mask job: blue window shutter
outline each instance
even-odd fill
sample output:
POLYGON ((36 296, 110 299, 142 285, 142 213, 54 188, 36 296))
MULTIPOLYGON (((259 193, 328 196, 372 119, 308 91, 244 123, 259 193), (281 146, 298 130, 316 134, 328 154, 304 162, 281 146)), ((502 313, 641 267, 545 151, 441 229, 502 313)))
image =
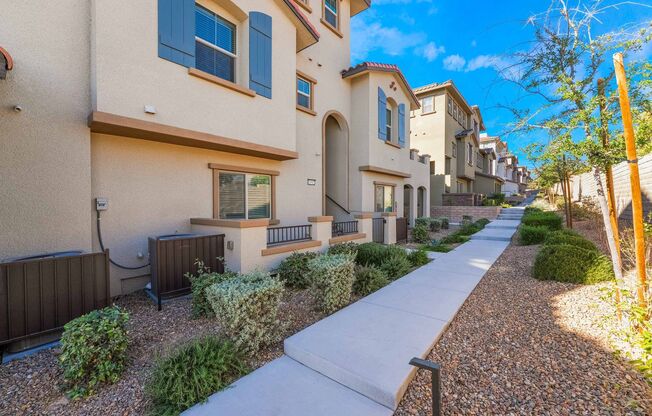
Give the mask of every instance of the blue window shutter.
POLYGON ((250 25, 249 40, 249 73, 250 71, 249 87, 259 95, 269 98, 272 97, 272 17, 260 12, 251 12, 249 16, 250 25))
POLYGON ((158 22, 159 38, 158 53, 159 57, 187 67, 195 67, 195 0, 158 0, 158 22))
POLYGON ((382 140, 387 140, 386 127, 386 96, 383 90, 378 86, 378 138, 382 140))
POLYGON ((398 140, 400 147, 405 147, 405 104, 399 104, 398 109, 398 140))

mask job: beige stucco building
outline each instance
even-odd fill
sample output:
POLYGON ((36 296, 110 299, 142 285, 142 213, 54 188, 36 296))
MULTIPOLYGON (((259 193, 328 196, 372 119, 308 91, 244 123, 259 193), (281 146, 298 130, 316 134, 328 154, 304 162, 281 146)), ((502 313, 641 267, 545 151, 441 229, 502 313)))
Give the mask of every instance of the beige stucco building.
POLYGON ((99 251, 98 224, 113 260, 138 270, 127 270, 111 266, 111 292, 115 295, 143 287, 149 278, 147 236, 190 232, 225 233, 228 244, 225 256, 228 267, 238 270, 274 266, 292 250, 324 250, 331 244, 349 239, 372 240, 371 217, 386 217, 384 241, 392 243, 394 218, 428 215, 425 201, 431 199, 428 156, 409 151, 416 146, 423 153, 438 154, 410 135, 410 112, 419 110, 418 101, 397 66, 368 63, 350 67, 350 17, 369 8, 368 0, 236 0, 163 0, 131 1, 67 0, 48 2, 3 2, 0 44, 13 58, 14 67, 0 83, 0 132, 3 150, 0 154, 0 259, 64 250, 99 251), (268 248, 267 228, 312 224, 310 240, 268 248), (349 237, 332 235, 332 215, 336 221, 359 221, 357 231, 349 237), (95 198, 105 198, 109 205, 98 220, 95 198))
POLYGON ((525 166, 518 166, 518 157, 508 150, 508 145, 497 136, 482 135, 480 139, 480 144, 481 150, 488 152, 493 152, 496 156, 495 175, 503 180, 502 191, 507 197, 524 193, 530 180, 530 174, 525 166))
POLYGON ((430 204, 435 206, 448 205, 457 201, 466 200, 474 201, 477 191, 475 187, 477 157, 479 148, 480 132, 486 130, 478 106, 470 106, 453 82, 449 81, 427 85, 414 90, 421 103, 421 108, 413 111, 411 115, 411 132, 412 146, 420 151, 431 155, 430 166, 430 204))

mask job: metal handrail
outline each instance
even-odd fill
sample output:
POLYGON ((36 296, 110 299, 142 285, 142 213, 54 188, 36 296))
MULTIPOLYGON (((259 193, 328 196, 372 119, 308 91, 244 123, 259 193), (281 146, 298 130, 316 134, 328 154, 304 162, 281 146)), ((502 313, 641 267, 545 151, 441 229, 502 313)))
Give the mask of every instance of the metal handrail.
POLYGON ((337 236, 350 234, 354 234, 358 232, 358 220, 354 220, 350 221, 334 222, 332 224, 332 235, 337 236))
POLYGON ((267 228, 267 245, 273 245, 284 244, 292 242, 304 241, 312 239, 311 232, 312 225, 308 224, 306 225, 301 225, 277 227, 273 227, 267 228))

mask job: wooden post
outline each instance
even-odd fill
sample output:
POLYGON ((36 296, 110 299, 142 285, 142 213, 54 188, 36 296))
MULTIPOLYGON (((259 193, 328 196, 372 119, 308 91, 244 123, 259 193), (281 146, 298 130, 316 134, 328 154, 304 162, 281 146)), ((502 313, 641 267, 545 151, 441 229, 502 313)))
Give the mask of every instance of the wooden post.
MULTIPOLYGON (((622 276, 622 260, 620 248, 620 243, 618 223, 616 212, 615 196, 613 179, 612 164, 608 160, 605 167, 605 175, 607 192, 606 193, 606 199, 613 240, 615 247, 614 260, 615 276, 622 276)), ((608 126, 606 111, 605 85, 603 77, 597 80, 599 102, 600 118, 600 133, 602 144, 606 154, 608 154, 609 147, 608 126)), ((622 319, 620 280, 617 278, 615 294, 616 310, 618 320, 622 319)))
POLYGON ((647 291, 645 248, 643 219, 642 198, 640 184, 640 179, 634 133, 629 99, 628 94, 628 88, 622 53, 617 53, 613 55, 613 59, 618 87, 619 97, 625 137, 627 160, 629 166, 632 201, 632 209, 635 243, 637 276, 638 280, 637 297, 639 306, 647 310, 646 289, 647 291))

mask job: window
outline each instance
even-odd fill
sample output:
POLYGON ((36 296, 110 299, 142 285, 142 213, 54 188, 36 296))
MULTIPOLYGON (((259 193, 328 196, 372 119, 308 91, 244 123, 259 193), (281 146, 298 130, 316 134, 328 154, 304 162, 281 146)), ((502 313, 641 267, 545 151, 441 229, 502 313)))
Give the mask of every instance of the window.
POLYGON ((451 159, 447 158, 445 160, 445 174, 448 175, 451 173, 451 159))
POLYGON ((392 138, 392 111, 389 107, 386 110, 386 140, 391 142, 392 138))
POLYGON ((457 157, 457 146, 455 142, 453 142, 452 145, 452 157, 457 157))
POLYGON ((394 200, 394 187, 390 185, 378 185, 378 183, 375 187, 375 212, 393 212, 394 200))
POLYGON ((483 168, 484 163, 482 162, 484 161, 480 154, 480 152, 476 152, 476 166, 479 168, 483 168))
POLYGON ((474 127, 474 131, 477 137, 478 136, 479 138, 479 126, 477 120, 475 120, 473 121, 474 127))
POLYGON ((473 150, 473 146, 471 143, 467 143, 467 150, 468 148, 467 155, 467 163, 472 166, 473 164, 473 154, 474 154, 473 150))
POLYGON ((457 181, 457 191, 458 193, 462 193, 465 192, 465 183, 461 181, 457 181))
POLYGON ((313 83, 303 78, 298 76, 297 79, 297 105, 309 109, 313 109, 313 102, 312 95, 313 83))
POLYGON ((422 114, 424 114, 429 113, 434 111, 434 96, 430 96, 422 99, 421 102, 422 110, 422 114))
POLYGON ((452 100, 449 96, 448 98, 448 102, 447 104, 448 108, 448 112, 451 116, 452 114, 452 100))
POLYGON ((435 161, 430 161, 429 166, 430 164, 430 175, 434 175, 435 173, 435 161))
POLYGON ((195 11, 195 21, 196 25, 195 34, 195 67, 200 70, 229 81, 235 82, 236 39, 236 26, 212 12, 196 4, 195 11))
POLYGON ((324 0, 324 20, 334 28, 338 29, 338 0, 324 0))
POLYGON ((458 108, 456 104, 454 102, 453 105, 453 117, 457 122, 458 116, 458 108))
POLYGON ((271 179, 270 175, 250 174, 227 172, 219 172, 219 187, 218 191, 219 211, 219 219, 252 219, 271 218, 271 179))

